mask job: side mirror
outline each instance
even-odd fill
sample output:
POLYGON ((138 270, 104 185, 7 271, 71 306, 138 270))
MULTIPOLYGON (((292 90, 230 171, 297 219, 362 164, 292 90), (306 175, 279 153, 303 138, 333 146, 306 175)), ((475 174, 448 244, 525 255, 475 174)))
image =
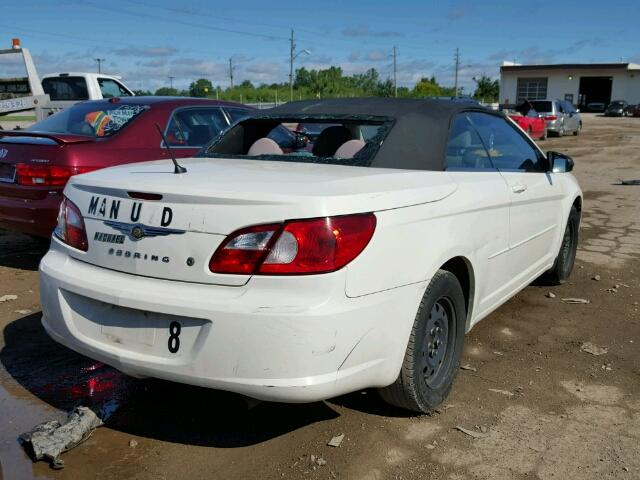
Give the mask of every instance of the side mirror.
POLYGON ((547 158, 552 171, 552 172, 557 173, 565 173, 570 172, 573 170, 575 163, 572 158, 567 155, 557 152, 551 151, 547 153, 547 158))

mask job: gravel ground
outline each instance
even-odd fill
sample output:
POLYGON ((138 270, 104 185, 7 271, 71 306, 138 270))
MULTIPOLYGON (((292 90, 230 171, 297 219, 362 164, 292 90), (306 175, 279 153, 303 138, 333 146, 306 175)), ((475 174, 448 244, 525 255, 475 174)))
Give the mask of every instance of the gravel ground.
POLYGON ((461 370, 448 402, 434 416, 413 416, 387 406, 370 390, 310 405, 248 404, 234 395, 155 380, 136 380, 57 345, 41 330, 36 266, 45 248, 27 237, 0 231, 0 295, 13 294, 19 298, 0 303, 0 480, 30 478, 76 479, 80 478, 157 479, 171 478, 278 479, 511 479, 640 479, 640 287, 640 186, 619 186, 619 179, 640 179, 640 119, 585 116, 582 136, 548 139, 541 146, 571 154, 576 161, 576 174, 585 192, 583 225, 577 263, 571 280, 561 287, 530 286, 484 320, 467 335, 463 363, 472 369, 461 370), (62 471, 53 471, 44 463, 32 464, 15 439, 40 421, 61 417, 76 404, 97 405, 114 398, 120 406, 108 423, 84 443, 63 456, 67 466, 62 471), (608 351, 597 356, 582 350, 587 341, 608 351), (328 447, 327 442, 339 433, 346 436, 339 447, 328 447), (587 298, 588 304, 565 304, 563 297, 587 298), (475 432, 471 437, 456 426, 475 432))

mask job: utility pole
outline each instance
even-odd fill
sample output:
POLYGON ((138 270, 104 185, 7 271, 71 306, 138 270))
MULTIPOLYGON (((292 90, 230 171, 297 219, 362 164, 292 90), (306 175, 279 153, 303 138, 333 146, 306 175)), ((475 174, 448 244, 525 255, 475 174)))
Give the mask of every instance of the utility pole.
POLYGON ((233 69, 234 71, 233 60, 231 56, 229 59, 229 68, 230 84, 230 88, 232 89, 234 88, 233 77, 233 69))
POLYGON ((396 97, 398 96, 397 83, 397 51, 396 46, 393 46, 393 60, 394 90, 394 96, 396 97))
POLYGON ((98 72, 100 75, 101 71, 101 66, 104 61, 105 63, 105 59, 103 58, 97 58, 93 59, 98 63, 98 72))
POLYGON ((290 64, 289 83, 290 97, 290 101, 293 101, 293 65, 295 53, 295 48, 294 31, 295 30, 291 29, 290 46, 290 64))
POLYGON ((168 76, 168 78, 170 82, 170 88, 173 89, 173 79, 176 77, 172 76, 168 76))
POLYGON ((459 71, 460 57, 459 48, 456 48, 455 59, 455 77, 454 96, 457 97, 458 95, 458 75, 459 71))

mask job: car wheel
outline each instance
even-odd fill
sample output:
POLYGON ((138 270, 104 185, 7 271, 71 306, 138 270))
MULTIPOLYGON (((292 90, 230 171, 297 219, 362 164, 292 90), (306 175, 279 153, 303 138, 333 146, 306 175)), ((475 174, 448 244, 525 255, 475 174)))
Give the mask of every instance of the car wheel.
POLYGON ((566 133, 564 124, 561 124, 560 130, 558 132, 558 136, 561 137, 565 136, 566 133))
POLYGON ((542 278, 546 283, 557 284, 562 284, 567 280, 570 275, 574 265, 579 235, 579 231, 580 215, 575 206, 572 206, 565 230, 560 250, 552 268, 543 274, 542 278))
POLYGON ((432 279, 423 296, 416 315, 401 369, 398 379, 391 385, 379 390, 382 399, 395 406, 420 413, 428 413, 437 407, 449 394, 458 371, 464 341, 466 318, 466 311, 463 290, 454 274, 440 269, 432 279))
POLYGON ((548 130, 546 126, 545 125, 542 136, 541 135, 540 140, 546 140, 548 137, 548 130))

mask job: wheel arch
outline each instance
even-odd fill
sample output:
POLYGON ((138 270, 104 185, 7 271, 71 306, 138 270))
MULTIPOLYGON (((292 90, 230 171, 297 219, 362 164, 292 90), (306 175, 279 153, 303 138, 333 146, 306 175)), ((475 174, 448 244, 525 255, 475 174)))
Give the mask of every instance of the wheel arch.
POLYGON ((465 323, 466 327, 465 330, 469 331, 473 310, 475 287, 475 277, 473 267, 469 259, 463 256, 455 256, 446 261, 440 268, 453 274, 458 280, 462 288, 465 299, 466 317, 465 323))

